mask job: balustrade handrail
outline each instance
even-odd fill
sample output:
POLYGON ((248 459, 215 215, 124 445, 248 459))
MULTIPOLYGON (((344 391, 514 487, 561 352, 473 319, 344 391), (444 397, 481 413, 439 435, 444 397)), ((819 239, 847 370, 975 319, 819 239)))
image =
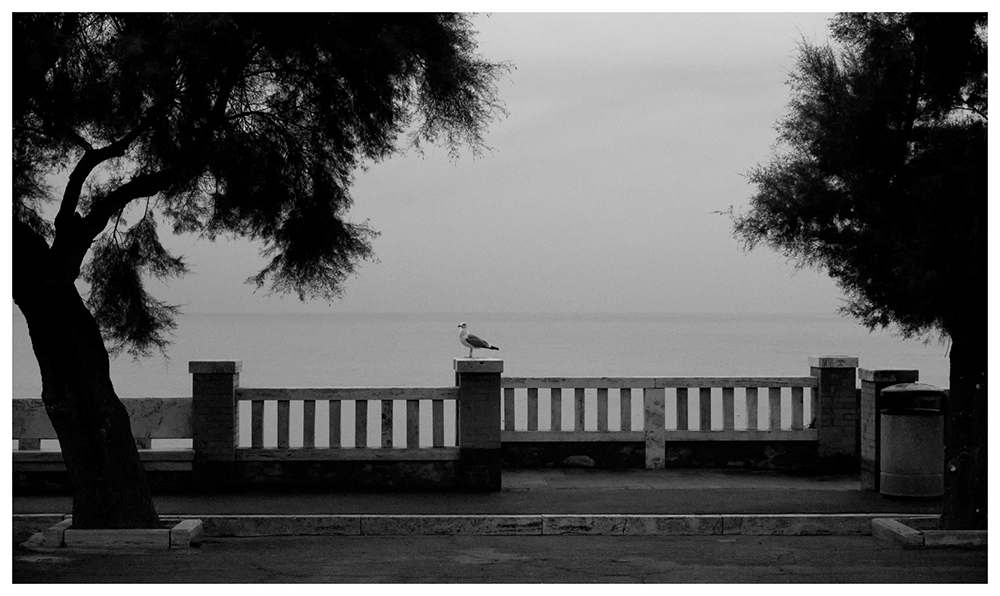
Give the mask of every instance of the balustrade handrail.
POLYGON ((237 401, 373 401, 396 400, 459 400, 459 390, 455 387, 345 387, 323 388, 266 388, 240 387, 235 390, 237 401))
POLYGON ((607 377, 501 377, 502 388, 634 388, 681 388, 768 387, 818 387, 818 378, 811 376, 738 376, 732 377, 710 376, 663 377, 649 376, 607 377))

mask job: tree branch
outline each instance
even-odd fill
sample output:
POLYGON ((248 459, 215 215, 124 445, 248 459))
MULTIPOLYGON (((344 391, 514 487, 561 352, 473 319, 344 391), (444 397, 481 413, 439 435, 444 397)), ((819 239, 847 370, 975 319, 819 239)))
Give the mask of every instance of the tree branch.
POLYGON ((86 152, 91 151, 95 151, 94 146, 75 130, 70 127, 66 127, 66 136, 82 149, 86 152))
POLYGON ((174 169, 138 175, 95 203, 86 217, 82 218, 81 232, 92 241, 105 228, 112 217, 126 207, 131 201, 141 198, 153 196, 167 188, 180 177, 180 170, 174 169))
POLYGON ((165 102, 149 109, 134 128, 121 138, 99 149, 93 149, 88 142, 73 130, 70 136, 85 148, 85 153, 72 172, 63 194, 63 199, 54 222, 57 235, 61 232, 70 233, 74 221, 79 218, 76 213, 84 183, 96 167, 107 160, 124 156, 130 145, 149 129, 154 121, 162 116, 170 104, 165 102))
POLYGON ((955 107, 956 110, 964 110, 969 111, 977 115, 983 119, 988 121, 988 115, 967 101, 963 100, 961 105, 955 107))
POLYGON ((106 228, 109 221, 132 201, 139 198, 152 196, 169 187, 180 175, 179 169, 140 175, 119 187, 103 198, 95 202, 90 211, 85 217, 72 213, 72 225, 66 226, 57 234, 52 246, 53 275, 67 281, 72 281, 79 277, 84 259, 91 245, 100 233, 106 228))

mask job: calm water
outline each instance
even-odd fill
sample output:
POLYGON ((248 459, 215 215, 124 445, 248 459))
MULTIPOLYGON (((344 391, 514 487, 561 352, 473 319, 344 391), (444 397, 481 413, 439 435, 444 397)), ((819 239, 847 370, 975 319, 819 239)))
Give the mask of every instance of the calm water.
MULTIPOLYGON (((458 341, 458 323, 468 321, 470 331, 501 347, 499 352, 477 353, 504 359, 506 376, 709 376, 808 375, 808 355, 857 355, 863 368, 919 369, 921 381, 948 387, 948 363, 945 345, 901 339, 887 332, 871 333, 852 320, 832 314, 759 315, 677 314, 330 314, 264 315, 198 314, 180 316, 168 359, 158 356, 135 363, 127 354, 112 362, 112 373, 118 394, 127 397, 190 396, 189 360, 237 359, 243 361, 242 386, 448 386, 454 383, 452 359, 469 355, 458 341)), ((34 398, 40 394, 40 383, 23 316, 14 308, 12 331, 13 396, 34 398)))

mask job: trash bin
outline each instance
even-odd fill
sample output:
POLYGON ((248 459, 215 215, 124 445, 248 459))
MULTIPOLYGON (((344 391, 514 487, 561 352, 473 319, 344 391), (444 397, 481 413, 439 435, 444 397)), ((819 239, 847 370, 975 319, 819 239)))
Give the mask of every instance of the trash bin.
POLYGON ((891 386, 881 390, 885 401, 896 406, 881 410, 881 443, 879 490, 882 495, 890 497, 913 498, 934 498, 944 496, 944 415, 942 409, 943 391, 935 386, 919 383, 905 383, 891 386))

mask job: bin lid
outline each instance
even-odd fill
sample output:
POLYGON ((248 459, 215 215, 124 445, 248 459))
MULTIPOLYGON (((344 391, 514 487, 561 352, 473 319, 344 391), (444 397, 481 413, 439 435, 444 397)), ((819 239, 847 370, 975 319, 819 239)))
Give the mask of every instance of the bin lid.
POLYGON ((943 390, 936 386, 924 383, 900 383, 882 389, 882 394, 901 395, 943 395, 943 390))

